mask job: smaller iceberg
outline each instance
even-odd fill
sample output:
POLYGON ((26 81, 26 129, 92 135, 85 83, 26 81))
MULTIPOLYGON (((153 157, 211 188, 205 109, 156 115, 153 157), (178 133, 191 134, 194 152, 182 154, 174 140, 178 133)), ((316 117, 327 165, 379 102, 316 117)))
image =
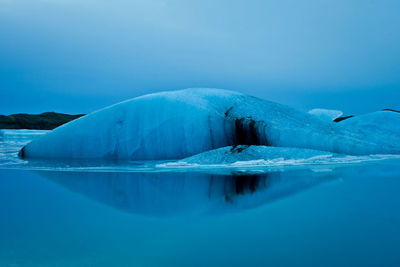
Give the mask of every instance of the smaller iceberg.
POLYGON ((378 139, 386 136, 390 136, 397 137, 397 139, 392 141, 398 141, 398 137, 400 136, 400 113, 388 110, 379 111, 356 116, 344 120, 339 123, 343 128, 357 129, 357 131, 369 137, 369 138, 374 137, 374 139, 378 138, 378 139))
POLYGON ((333 110, 317 108, 315 109, 309 110, 308 113, 317 117, 322 120, 331 122, 340 117, 343 115, 343 112, 338 110, 333 110))
POLYGON ((379 111, 356 116, 349 118, 338 123, 338 126, 343 127, 343 129, 352 129, 353 132, 359 135, 366 136, 369 142, 374 143, 386 143, 388 147, 391 147, 394 151, 396 147, 398 147, 400 143, 400 113, 387 110, 382 110, 384 111, 379 111))

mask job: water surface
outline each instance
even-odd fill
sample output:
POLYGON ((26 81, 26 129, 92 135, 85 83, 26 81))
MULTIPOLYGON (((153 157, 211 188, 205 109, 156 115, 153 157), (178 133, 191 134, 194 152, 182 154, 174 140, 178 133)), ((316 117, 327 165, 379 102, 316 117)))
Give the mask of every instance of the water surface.
POLYGON ((160 163, 149 162, 99 163, 59 162, 21 161, 16 155, 21 146, 43 132, 21 132, 2 132, 0 143, 0 266, 247 266, 251 265, 344 266, 400 266, 400 227, 400 160, 396 158, 347 164, 339 164, 278 167, 250 168, 172 169, 156 168, 160 163))

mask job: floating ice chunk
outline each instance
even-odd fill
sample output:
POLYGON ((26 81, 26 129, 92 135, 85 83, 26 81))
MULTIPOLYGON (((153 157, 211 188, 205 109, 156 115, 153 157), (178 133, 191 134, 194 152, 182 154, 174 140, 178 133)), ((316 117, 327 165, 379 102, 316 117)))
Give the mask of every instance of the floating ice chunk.
POLYGON ((205 152, 174 162, 158 164, 157 167, 162 168, 189 168, 193 169, 205 167, 231 168, 246 167, 272 167, 314 165, 326 165, 349 164, 389 159, 399 159, 400 155, 378 155, 354 156, 338 154, 315 150, 298 148, 277 147, 257 146, 241 146, 233 146, 225 147, 205 152))
POLYGON ((205 165, 220 164, 232 164, 232 166, 236 166, 252 164, 258 165, 259 164, 265 164, 266 162, 275 163, 284 162, 309 159, 331 157, 340 154, 333 154, 333 153, 315 150, 298 148, 277 147, 259 146, 250 146, 240 145, 238 146, 231 146, 205 152, 182 160, 181 162, 188 164, 201 164, 205 165))
POLYGON ((21 129, 17 130, 11 129, 0 129, 0 141, 20 140, 22 139, 31 140, 35 137, 42 135, 48 132, 47 130, 29 130, 21 129))
POLYGON ((334 110, 324 109, 316 108, 318 109, 313 109, 308 111, 308 113, 317 117, 325 121, 327 121, 331 122, 335 119, 343 115, 343 112, 338 110, 334 110))

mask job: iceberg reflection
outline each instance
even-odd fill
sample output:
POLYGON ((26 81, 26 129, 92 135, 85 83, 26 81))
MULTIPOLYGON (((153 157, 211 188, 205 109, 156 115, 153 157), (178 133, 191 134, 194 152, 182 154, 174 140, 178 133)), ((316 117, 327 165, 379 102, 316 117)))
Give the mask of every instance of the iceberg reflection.
POLYGON ((298 171, 270 172, 259 174, 248 174, 237 172, 232 172, 228 174, 214 174, 190 172, 149 172, 145 173, 125 172, 78 172, 38 171, 40 175, 76 193, 126 212, 155 217, 186 217, 208 215, 239 211, 256 207, 294 194, 316 185, 332 180, 333 176, 332 172, 316 172, 309 169, 298 171))

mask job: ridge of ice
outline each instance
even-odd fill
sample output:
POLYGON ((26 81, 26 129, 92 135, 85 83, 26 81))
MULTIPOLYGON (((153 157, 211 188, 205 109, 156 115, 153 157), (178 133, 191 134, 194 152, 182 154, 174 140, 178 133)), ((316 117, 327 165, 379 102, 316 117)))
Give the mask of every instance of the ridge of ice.
POLYGON ((296 148, 273 147, 259 146, 241 146, 233 147, 229 146, 201 153, 197 155, 177 161, 158 164, 155 167, 162 168, 198 168, 211 167, 218 168, 255 167, 270 167, 312 165, 352 164, 372 161, 376 161, 390 159, 400 159, 400 155, 392 155, 388 154, 382 155, 376 155, 354 156, 340 154, 330 153, 322 151, 296 148))

